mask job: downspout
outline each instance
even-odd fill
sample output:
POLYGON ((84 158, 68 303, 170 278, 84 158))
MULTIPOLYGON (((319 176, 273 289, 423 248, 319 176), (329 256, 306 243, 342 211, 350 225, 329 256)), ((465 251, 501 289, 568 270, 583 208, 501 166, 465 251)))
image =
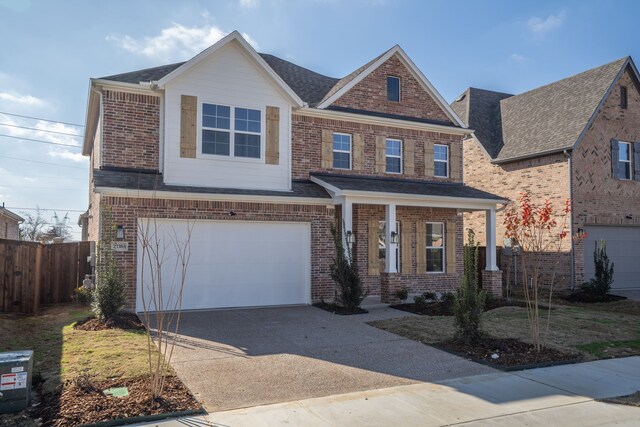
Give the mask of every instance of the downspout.
POLYGON ((574 271, 575 265, 574 254, 573 227, 573 217, 574 213, 573 198, 572 171, 572 163, 571 154, 568 150, 564 150, 563 152, 567 158, 568 166, 569 195, 570 203, 569 224, 570 234, 569 232, 570 242, 570 288, 573 292, 575 288, 575 275, 574 271))

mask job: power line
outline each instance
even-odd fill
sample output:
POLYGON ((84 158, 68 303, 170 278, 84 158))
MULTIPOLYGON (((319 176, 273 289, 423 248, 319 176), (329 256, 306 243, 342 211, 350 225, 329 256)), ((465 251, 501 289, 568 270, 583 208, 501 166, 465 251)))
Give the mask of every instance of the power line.
POLYGON ((81 148, 83 147, 75 145, 69 144, 59 143, 53 142, 34 139, 21 137, 13 136, 4 134, 0 134, 0 137, 3 137, 16 139, 29 141, 43 143, 53 145, 63 146, 77 148, 81 148))
POLYGON ((62 167, 78 169, 82 169, 84 170, 87 168, 82 167, 63 165, 54 163, 38 161, 33 160, 29 159, 19 158, 9 156, 1 155, 0 156, 1 157, 16 160, 17 160, 36 163, 49 165, 62 167))
POLYGON ((46 211, 51 211, 70 212, 86 212, 86 210, 63 209, 43 208, 38 207, 34 208, 24 207, 6 207, 6 209, 19 210, 32 210, 37 211, 35 210, 46 211))
POLYGON ((9 185, 0 185, 0 188, 10 188, 8 189, 15 188, 29 189, 48 190, 52 190, 73 191, 87 191, 87 189, 69 188, 47 187, 31 186, 9 185))
POLYGON ((19 174, 15 173, 11 173, 5 172, 7 173, 0 173, 0 176, 16 176, 26 178, 43 178, 58 179, 62 179, 77 180, 78 178, 76 177, 55 175, 31 175, 33 174, 26 175, 23 173, 19 174))
POLYGON ((24 118, 49 122, 62 124, 79 127, 84 127, 84 125, 77 124, 59 121, 52 120, 41 118, 30 116, 22 115, 0 111, 0 114, 24 118))
POLYGON ((0 123, 0 125, 5 126, 24 129, 37 131, 41 132, 45 132, 57 134, 70 136, 77 137, 82 137, 83 135, 64 132, 49 130, 44 129, 40 129, 32 127, 23 126, 12 124, 4 123, 0 123))

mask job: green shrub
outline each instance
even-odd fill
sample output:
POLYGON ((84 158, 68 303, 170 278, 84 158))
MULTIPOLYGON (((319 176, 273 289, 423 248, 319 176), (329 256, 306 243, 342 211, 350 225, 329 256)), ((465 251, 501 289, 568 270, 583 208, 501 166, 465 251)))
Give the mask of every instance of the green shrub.
POLYGON ((424 293, 423 295, 417 296, 414 297, 414 304, 418 310, 422 310, 426 308, 428 304, 428 300, 424 297, 424 293))
POLYGON ((478 247, 475 243, 475 233, 470 229, 468 233, 468 242, 464 247, 464 274, 462 283, 455 295, 452 309, 454 316, 456 328, 456 338, 469 344, 475 343, 481 340, 482 336, 481 327, 481 319, 486 300, 486 292, 478 289, 478 247))
POLYGON ((401 288, 395 292, 395 295, 399 300, 404 301, 408 299, 408 289, 406 288, 401 288))
POLYGON ((613 281, 614 267, 614 263, 611 263, 606 252, 606 241, 601 239, 601 244, 599 249, 597 242, 594 242, 595 246, 594 253, 594 260, 595 272, 594 277, 588 282, 582 285, 582 289, 586 292, 595 295, 607 295, 611 288, 613 281))
POLYGON ((353 259, 351 249, 347 246, 346 251, 342 242, 342 235, 336 225, 332 225, 331 230, 337 255, 333 259, 330 269, 332 278, 339 288, 339 293, 337 296, 337 303, 342 306, 351 309, 359 307, 366 294, 362 285, 355 259, 353 259))
POLYGON ((434 292, 426 291, 428 292, 424 292, 422 295, 425 300, 435 301, 437 298, 436 299, 436 295, 434 292))
POLYGON ((455 300, 455 295, 451 292, 447 292, 440 295, 439 301, 446 303, 453 304, 455 300))
POLYGON ((91 304, 93 296, 93 292, 89 289, 83 286, 79 286, 81 287, 76 288, 73 295, 72 299, 78 303, 85 306, 91 304))
POLYGON ((98 254, 99 266, 95 290, 93 292, 92 305, 92 309, 98 319, 102 321, 112 318, 120 312, 124 306, 126 301, 125 291, 126 285, 123 274, 118 265, 112 246, 113 237, 115 237, 115 225, 111 233, 105 233, 106 238, 99 243, 98 248, 98 254))

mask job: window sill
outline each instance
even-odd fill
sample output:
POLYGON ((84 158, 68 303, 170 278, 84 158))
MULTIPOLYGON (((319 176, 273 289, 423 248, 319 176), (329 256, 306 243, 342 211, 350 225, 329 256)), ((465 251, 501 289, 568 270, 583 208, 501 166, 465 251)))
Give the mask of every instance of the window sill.
POLYGON ((222 161, 243 163, 256 164, 265 164, 265 160, 263 157, 259 158, 250 158, 230 156, 219 155, 207 154, 201 154, 203 153, 197 155, 196 159, 207 160, 222 161))

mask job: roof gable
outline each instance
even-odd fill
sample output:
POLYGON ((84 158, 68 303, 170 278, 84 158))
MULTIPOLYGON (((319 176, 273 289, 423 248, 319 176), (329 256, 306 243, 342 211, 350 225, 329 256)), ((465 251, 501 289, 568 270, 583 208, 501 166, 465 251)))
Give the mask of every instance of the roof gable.
POLYGON ((442 113, 441 118, 445 118, 456 126, 465 127, 465 125, 437 91, 429 81, 400 47, 397 45, 337 82, 335 86, 331 89, 317 107, 323 109, 331 107, 334 103, 339 104, 338 100, 347 93, 352 90, 357 90, 358 85, 387 62, 395 59, 399 61, 419 84, 433 102, 442 113))

